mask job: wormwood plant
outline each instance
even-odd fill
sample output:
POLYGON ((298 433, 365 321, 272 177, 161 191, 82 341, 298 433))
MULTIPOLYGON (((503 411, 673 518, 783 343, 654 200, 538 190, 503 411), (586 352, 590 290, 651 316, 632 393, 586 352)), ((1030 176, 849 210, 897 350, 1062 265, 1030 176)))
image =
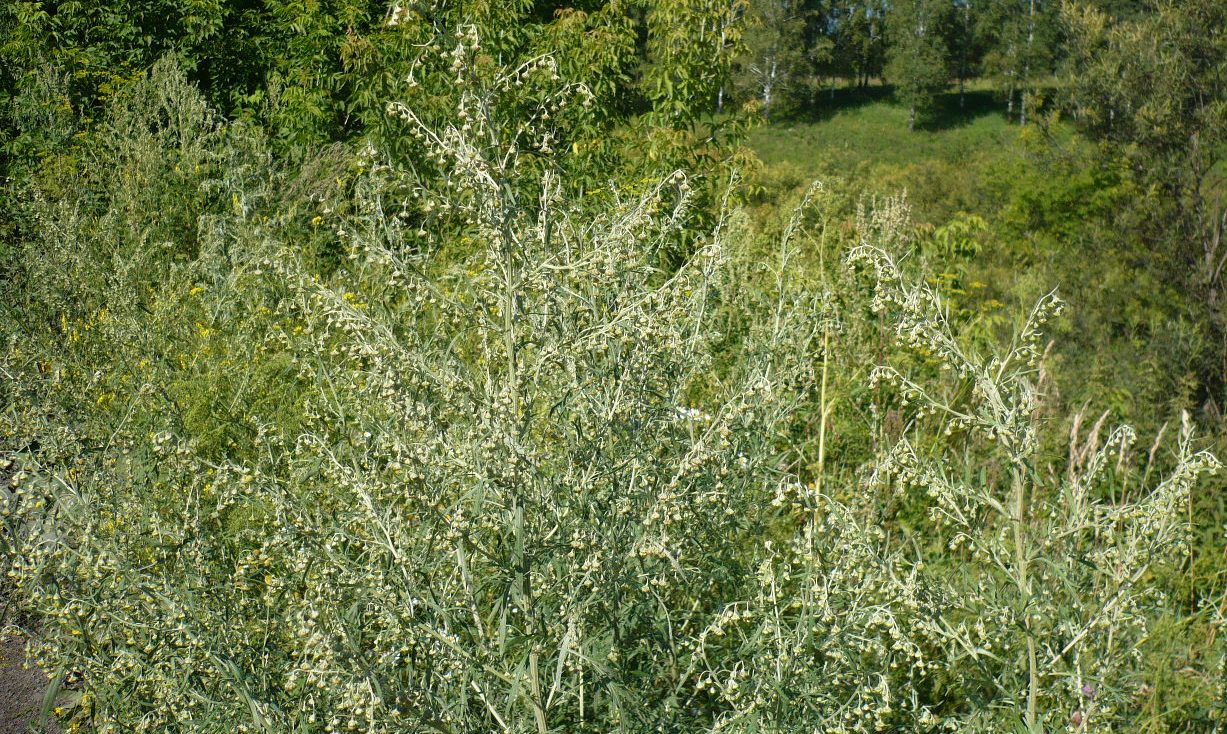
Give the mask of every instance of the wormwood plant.
MULTIPOLYGON (((926 631, 941 641, 954 678, 974 705, 958 726, 967 730, 1001 731, 1012 719, 1024 730, 1119 731, 1127 727, 1126 708, 1139 683, 1132 675, 1164 589, 1152 580, 1160 567, 1178 562, 1187 549, 1189 526, 1185 515, 1190 491, 1200 476, 1218 471, 1217 458, 1196 450, 1187 417, 1177 443, 1175 469, 1150 490, 1131 481, 1133 430, 1122 426, 1093 454, 1058 477, 1042 477, 1037 458, 1040 431, 1042 328, 1063 306, 1052 293, 1037 303, 1006 349, 980 356, 956 340, 939 294, 930 286, 907 279, 892 254, 870 240, 850 253, 849 262, 874 273, 873 310, 887 315, 896 338, 925 364, 954 376, 950 390, 889 364, 876 370, 872 379, 896 390, 899 406, 909 411, 914 424, 875 465, 870 481, 903 492, 924 492, 930 504, 929 515, 947 543, 955 565, 940 577, 948 606, 926 631), (921 429, 944 436, 935 442, 921 439, 921 429), (988 468, 988 473, 965 471, 971 461, 988 468)), ((907 209, 897 202, 882 208, 866 228, 878 242, 897 243, 907 209)))
POLYGON ((666 270, 657 254, 686 235, 690 183, 680 173, 633 198, 595 212, 566 197, 551 162, 550 116, 587 98, 584 87, 560 85, 531 120, 509 129, 491 116, 489 98, 557 74, 549 57, 499 73, 490 86, 465 90, 456 124, 427 127, 406 104, 389 106, 447 175, 441 185, 392 170, 369 153, 350 209, 320 212, 314 225, 335 232, 336 266, 322 270, 291 234, 293 215, 259 212, 260 177, 225 172, 207 185, 234 205, 201 218, 196 258, 172 268, 142 308, 110 316, 147 329, 148 339, 116 344, 114 389, 83 440, 84 462, 69 462, 28 446, 8 452, 20 469, 2 499, 12 521, 11 575, 24 606, 44 621, 40 655, 50 669, 84 681, 80 717, 104 732, 227 731, 703 731, 720 713, 697 683, 711 670, 728 669, 703 642, 753 589, 776 490, 788 480, 773 458, 776 429, 804 392, 818 303, 798 293, 746 339, 745 360, 715 373, 716 308, 727 283, 723 247, 729 225, 699 240, 692 257, 666 270), (422 234, 419 211, 446 211, 468 243, 453 249, 422 234), (533 198, 525 198, 525 175, 538 177, 533 198), (457 250, 468 256, 457 263, 439 256, 457 250), (212 408, 191 407, 204 394, 212 408))
POLYGON ((555 124, 589 99, 548 57, 473 75, 481 40, 462 27, 455 36, 458 112, 450 124, 428 121, 407 101, 386 108, 430 172, 397 169, 371 148, 348 156, 345 187, 320 185, 334 170, 286 174, 242 128, 215 121, 181 77, 164 68, 113 121, 116 165, 93 194, 32 207, 42 236, 29 247, 30 272, 68 272, 63 280, 31 278, 22 293, 45 304, 27 320, 5 300, 0 422, 0 536, 13 600, 41 626, 38 653, 57 678, 81 685, 74 722, 113 732, 613 732, 1125 731, 1141 646, 1163 591, 1155 575, 1183 555, 1189 487, 1218 464, 1182 431, 1174 472, 1148 491, 1133 476, 1127 429, 1056 477, 1039 468, 1041 327, 1060 305, 1042 300, 1006 349, 983 355, 961 344, 936 291, 905 276, 892 254, 905 246, 905 207, 892 202, 861 218, 852 267, 871 272, 872 304, 901 347, 874 374, 883 403, 904 417, 860 475, 825 464, 837 350, 869 355, 844 299, 796 279, 799 217, 784 227, 777 254, 752 274, 728 252, 745 234, 732 214, 706 236, 690 227, 691 181, 678 173, 633 196, 615 188, 594 201, 571 196, 559 170, 555 124), (150 220, 142 203, 176 199, 153 180, 191 188, 195 229, 150 220), (889 494, 932 509, 923 533, 860 510, 889 494), (816 416, 817 458, 793 477, 798 410, 816 416))

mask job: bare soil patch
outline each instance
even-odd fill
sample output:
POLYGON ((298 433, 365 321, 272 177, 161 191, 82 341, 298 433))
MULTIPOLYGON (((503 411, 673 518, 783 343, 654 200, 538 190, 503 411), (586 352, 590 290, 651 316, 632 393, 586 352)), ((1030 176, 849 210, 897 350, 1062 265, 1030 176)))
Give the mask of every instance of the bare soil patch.
MULTIPOLYGON (((63 731, 53 718, 40 729, 34 727, 38 724, 49 687, 51 682, 48 675, 28 658, 25 639, 19 635, 5 635, 4 630, 12 620, 7 588, 0 583, 0 734, 27 734, 32 731, 44 734, 59 734, 63 731)), ((0 487, 9 487, 16 469, 10 469, 9 461, 4 461, 0 466, 0 487)), ((0 579, 4 569, 0 567, 0 579)), ((7 563, 8 558, 0 559, 7 563)))
MULTIPOLYGON (((35 665, 25 666, 28 661, 24 642, 19 639, 7 639, 0 642, 0 734, 27 734, 38 720, 50 681, 45 673, 35 665)), ((44 730, 49 733, 60 732, 59 728, 52 723, 44 730)))

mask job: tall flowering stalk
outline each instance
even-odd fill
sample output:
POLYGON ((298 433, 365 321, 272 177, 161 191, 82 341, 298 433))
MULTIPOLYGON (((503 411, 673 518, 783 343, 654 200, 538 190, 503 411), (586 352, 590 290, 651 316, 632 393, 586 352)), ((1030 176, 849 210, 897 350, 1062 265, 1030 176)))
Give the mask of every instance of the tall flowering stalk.
MULTIPOLYGON (((875 468, 871 479, 902 492, 918 490, 929 496, 929 517, 948 537, 948 550, 965 558, 969 566, 953 570, 948 597, 959 601, 931 629, 948 644, 948 659, 967 660, 986 674, 975 687, 1016 712, 1026 731, 1038 732, 1073 721, 1075 731, 1110 731, 1120 724, 1121 704, 1128 698, 1128 673, 1152 616, 1148 609, 1162 594, 1161 588, 1148 582, 1160 565, 1178 562, 1188 543, 1189 528, 1184 511, 1191 488, 1202 475, 1215 473, 1221 465, 1213 455, 1195 450, 1191 426, 1187 420, 1178 440, 1175 469, 1150 491, 1119 499, 1101 490, 1109 472, 1129 473, 1134 431, 1120 426, 1086 462, 1059 477, 1042 477, 1038 467, 1041 395, 1042 329, 1064 307, 1052 293, 1039 300, 1005 349, 983 356, 966 349, 955 336, 938 293, 926 284, 907 278, 890 251, 868 241, 848 255, 851 265, 873 273, 873 311, 887 315, 897 341, 927 364, 953 376, 954 388, 915 377, 889 364, 875 369, 872 379, 891 388, 916 425, 924 424, 946 439, 933 446, 919 445, 906 430, 875 468), (999 469, 1000 480, 966 481, 969 457, 999 469), (963 437, 963 445, 988 447, 958 456, 953 438, 963 437)), ((904 224, 905 208, 894 202, 880 210, 864 231, 898 232, 904 224)), ((970 718, 986 727, 1000 726, 984 708, 970 718)))

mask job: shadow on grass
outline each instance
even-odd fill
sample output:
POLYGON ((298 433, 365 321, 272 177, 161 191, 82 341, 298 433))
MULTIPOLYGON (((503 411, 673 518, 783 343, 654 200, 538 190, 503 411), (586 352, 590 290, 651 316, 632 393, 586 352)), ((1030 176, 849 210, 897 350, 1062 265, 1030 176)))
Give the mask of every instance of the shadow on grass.
POLYGON ((984 90, 966 91, 961 100, 958 91, 939 95, 933 109, 918 120, 918 128, 928 131, 942 131, 965 126, 970 124, 979 118, 991 115, 1005 116, 1006 107, 994 92, 984 90))
POLYGON ((871 85, 863 88, 853 87, 841 87, 834 90, 824 89, 816 93, 810 103, 799 107, 773 121, 795 123, 814 123, 823 122, 840 113, 854 110, 861 107, 890 100, 894 91, 890 86, 871 85))
MULTIPOLYGON (((917 130, 934 132, 966 126, 985 116, 994 115, 1005 116, 1005 106, 994 92, 986 90, 969 90, 963 96, 962 102, 957 91, 940 94, 933 109, 921 115, 917 123, 917 130)), ((809 105, 773 119, 776 123, 806 124, 824 122, 839 114, 848 112, 873 104, 893 102, 893 87, 888 85, 873 85, 865 88, 840 88, 820 91, 809 105)))

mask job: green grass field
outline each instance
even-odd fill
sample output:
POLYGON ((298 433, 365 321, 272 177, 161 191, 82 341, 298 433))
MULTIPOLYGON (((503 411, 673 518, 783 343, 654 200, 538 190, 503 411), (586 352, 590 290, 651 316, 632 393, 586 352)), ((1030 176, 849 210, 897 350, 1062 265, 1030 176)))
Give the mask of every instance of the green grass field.
POLYGON ((872 88, 866 91, 838 90, 833 101, 824 93, 819 95, 817 110, 796 115, 756 130, 751 140, 752 146, 767 165, 786 163, 807 167, 834 165, 851 166, 865 163, 901 166, 931 160, 962 164, 970 157, 998 154, 1014 146, 1021 128, 1006 121, 1004 105, 989 92, 973 91, 967 93, 964 108, 960 111, 956 92, 943 95, 934 114, 912 133, 907 128, 908 109, 890 100, 888 88, 872 88))
POLYGON ((888 195, 907 191, 920 220, 936 224, 961 211, 986 213, 1000 208, 1017 173, 1027 167, 1026 135, 1034 134, 1007 120, 1004 104, 989 91, 969 90, 962 108, 956 91, 940 96, 936 109, 913 132, 907 129, 908 110, 891 99, 889 87, 873 87, 868 90, 837 90, 833 100, 823 91, 813 108, 758 128, 750 135, 750 146, 765 165, 765 177, 773 191, 806 185, 810 180, 837 177, 864 183, 861 187, 868 195, 888 195))

